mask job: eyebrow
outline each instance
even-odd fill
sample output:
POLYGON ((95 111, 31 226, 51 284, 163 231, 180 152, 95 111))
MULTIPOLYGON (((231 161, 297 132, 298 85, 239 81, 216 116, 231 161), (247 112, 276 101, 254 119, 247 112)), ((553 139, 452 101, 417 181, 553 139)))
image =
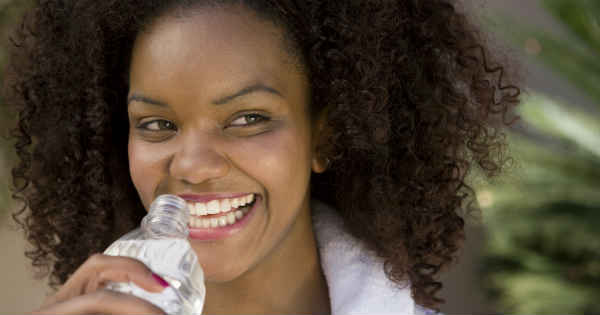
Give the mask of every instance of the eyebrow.
MULTIPOLYGON (((217 105, 222 105, 227 103, 235 99, 252 93, 261 92, 265 92, 282 97, 284 96, 277 90, 271 87, 265 85, 261 83, 259 83, 244 88, 233 94, 228 96, 223 97, 219 99, 212 101, 212 104, 217 105)), ((160 101, 154 100, 144 96, 137 93, 132 93, 128 98, 127 102, 128 104, 133 101, 143 102, 148 104, 155 105, 163 107, 169 107, 166 103, 160 101)))
POLYGON ((167 107, 169 106, 165 103, 151 99, 142 95, 136 93, 132 93, 128 98, 127 103, 128 104, 133 101, 136 101, 158 106, 163 107, 167 107))
POLYGON ((246 87, 237 92, 233 94, 211 102, 216 105, 221 105, 229 102, 236 98, 253 93, 258 92, 265 92, 273 94, 282 97, 284 96, 277 90, 271 87, 265 85, 261 83, 258 83, 253 85, 246 87))

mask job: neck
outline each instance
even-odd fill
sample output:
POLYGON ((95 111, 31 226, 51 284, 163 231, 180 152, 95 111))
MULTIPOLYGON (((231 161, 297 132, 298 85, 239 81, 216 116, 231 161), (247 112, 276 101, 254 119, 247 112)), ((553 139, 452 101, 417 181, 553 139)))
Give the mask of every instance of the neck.
POLYGON ((312 221, 308 207, 306 211, 302 211, 288 234, 268 256, 264 258, 262 262, 237 279, 226 283, 206 283, 207 295, 203 314, 276 314, 330 314, 330 305, 327 284, 321 268, 317 245, 312 227, 312 221))

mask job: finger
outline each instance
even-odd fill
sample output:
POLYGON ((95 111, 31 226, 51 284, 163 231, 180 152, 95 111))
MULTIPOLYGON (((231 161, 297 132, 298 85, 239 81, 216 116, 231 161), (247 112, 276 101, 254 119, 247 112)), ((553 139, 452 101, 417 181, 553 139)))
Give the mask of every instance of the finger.
POLYGON ((151 270, 143 263, 135 259, 127 257, 112 256, 99 254, 94 254, 81 266, 77 270, 67 281, 54 296, 50 298, 48 302, 52 304, 66 300, 75 296, 81 295, 95 291, 100 287, 99 283, 108 281, 121 282, 126 282, 130 280, 140 287, 151 292, 160 292, 163 288, 154 278, 151 270), (112 270, 119 270, 122 272, 116 274, 108 272, 112 270), (111 278, 114 274, 115 278, 111 278), (98 280, 102 277, 101 281, 98 280))
POLYGON ((127 283, 132 282, 145 290, 152 292, 160 292, 165 288, 159 283, 150 269, 140 261, 129 257, 124 257, 104 255, 95 255, 90 264, 91 264, 92 271, 84 288, 82 294, 90 293, 104 287, 110 282, 122 282, 127 283))
POLYGON ((68 300, 60 302, 36 311, 32 313, 37 315, 50 314, 63 314, 67 315, 74 314, 165 314, 162 310, 149 302, 135 296, 107 290, 99 290, 89 294, 78 296, 68 300))
MULTIPOLYGON (((94 280, 89 282, 84 293, 90 293, 103 288, 111 282, 122 282, 127 283, 132 282, 139 284, 147 281, 147 278, 146 274, 132 273, 119 269, 109 269, 100 272, 94 280)), ((151 292, 161 292, 168 284, 163 279, 158 276, 151 273, 152 281, 145 287, 141 285, 137 285, 144 289, 151 292)))

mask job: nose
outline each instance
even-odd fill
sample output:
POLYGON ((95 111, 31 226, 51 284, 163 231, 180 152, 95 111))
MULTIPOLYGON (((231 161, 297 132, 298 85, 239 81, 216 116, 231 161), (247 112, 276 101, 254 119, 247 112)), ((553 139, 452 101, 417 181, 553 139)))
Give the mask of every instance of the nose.
POLYGON ((176 179, 191 184, 198 184, 213 179, 224 177, 229 171, 229 163, 223 154, 219 153, 215 141, 207 137, 192 137, 190 136, 183 139, 178 149, 173 156, 169 165, 169 173, 176 179))

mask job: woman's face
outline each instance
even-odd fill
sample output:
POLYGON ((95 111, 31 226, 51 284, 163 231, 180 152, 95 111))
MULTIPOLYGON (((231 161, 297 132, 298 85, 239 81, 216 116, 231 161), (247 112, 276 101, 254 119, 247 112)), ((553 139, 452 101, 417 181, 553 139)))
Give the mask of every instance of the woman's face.
POLYGON ((297 219, 309 213, 309 180, 312 168, 317 171, 322 170, 313 157, 314 149, 309 111, 309 84, 284 45, 281 30, 239 6, 228 10, 204 9, 187 17, 165 17, 158 20, 137 38, 133 49, 128 100, 130 128, 128 149, 131 178, 146 209, 157 196, 168 193, 182 196, 195 211, 222 211, 217 214, 192 216, 190 240, 209 281, 217 282, 232 280, 258 264, 277 249, 296 229, 307 230, 296 226, 297 219), (250 201, 253 205, 235 209, 236 203, 250 201), (241 200, 249 194, 253 200, 241 200))

